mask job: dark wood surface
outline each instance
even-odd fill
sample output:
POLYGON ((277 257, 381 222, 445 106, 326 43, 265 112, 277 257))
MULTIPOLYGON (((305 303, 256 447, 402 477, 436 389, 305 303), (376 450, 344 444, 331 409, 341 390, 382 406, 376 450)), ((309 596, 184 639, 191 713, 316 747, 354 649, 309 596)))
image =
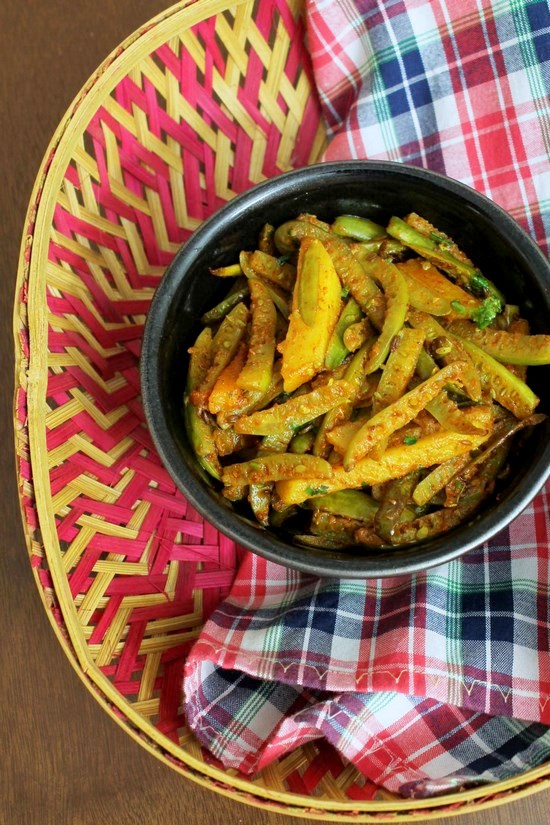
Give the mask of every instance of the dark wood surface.
MULTIPOLYGON (((29 567, 17 501, 12 444, 12 307, 18 252, 25 211, 36 173, 49 140, 70 101, 97 65, 122 39, 165 7, 155 0, 3 0, 0 13, 0 116, 3 170, 0 183, 1 305, 1 360, 3 380, 0 449, 2 489, 0 512, 2 535, 0 559, 0 608, 3 619, 0 649, 1 718, 0 821, 6 825, 163 825, 284 825, 310 821, 262 811, 223 797, 186 780, 145 751, 112 721, 83 686, 69 664, 54 635, 44 611, 29 567)), ((444 825, 459 821, 469 825, 543 825, 550 822, 550 793, 546 792, 488 811, 439 820, 444 825)))

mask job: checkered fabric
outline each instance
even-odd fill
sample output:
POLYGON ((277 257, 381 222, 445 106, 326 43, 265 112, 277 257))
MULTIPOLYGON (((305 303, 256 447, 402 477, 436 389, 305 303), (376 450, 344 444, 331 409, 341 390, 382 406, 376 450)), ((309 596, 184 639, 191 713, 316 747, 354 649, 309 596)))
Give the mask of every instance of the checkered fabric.
POLYGON ((430 0, 337 0, 308 0, 308 36, 315 77, 330 133, 334 136, 325 159, 364 158, 400 161, 442 172, 469 185, 497 201, 545 247, 550 231, 550 121, 549 108, 550 12, 547 0, 430 0))
MULTIPOLYGON (((508 778, 550 758, 550 489, 548 485, 518 519, 488 544, 451 563, 413 576, 365 582, 315 579, 247 554, 230 594, 207 623, 186 664, 185 702, 188 721, 201 742, 227 766, 250 774, 304 742, 324 737, 374 783, 404 795, 431 795, 460 785, 508 778)), ((392 159, 435 169, 480 189, 508 210, 544 248, 550 235, 550 11, 547 3, 535 1, 411 0, 310 0, 307 4, 308 42, 319 92, 332 138, 325 159, 361 158, 392 159)))

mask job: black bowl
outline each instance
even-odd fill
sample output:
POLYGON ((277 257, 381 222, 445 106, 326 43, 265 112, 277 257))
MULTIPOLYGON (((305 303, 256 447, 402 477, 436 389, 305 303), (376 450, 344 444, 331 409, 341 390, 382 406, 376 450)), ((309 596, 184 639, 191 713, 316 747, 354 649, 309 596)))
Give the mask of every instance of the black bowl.
MULTIPOLYGON (((276 225, 307 211, 329 221, 342 212, 363 215, 385 224, 391 215, 416 211, 452 236, 482 271, 500 286, 509 302, 519 304, 522 314, 529 319, 533 332, 549 332, 550 311, 550 265, 537 246, 506 212, 469 187, 438 174, 390 162, 354 161, 316 165, 278 176, 236 197, 200 226, 175 257, 158 288, 147 319, 141 357, 141 378, 144 406, 149 428, 163 463, 189 502, 223 533, 253 551, 276 562, 318 575, 357 578, 401 575, 450 561, 496 535, 526 507, 550 474, 549 421, 533 429, 512 456, 510 474, 485 508, 471 521, 442 536, 403 549, 371 552, 362 548, 346 551, 312 550, 293 544, 287 535, 263 528, 224 499, 215 483, 200 469, 189 444, 182 418, 182 403, 189 348, 199 332, 201 315, 220 300, 228 285, 210 274, 208 269, 235 262, 241 249, 255 249, 259 230, 266 221, 276 225)), ((529 382, 541 399, 540 410, 548 410, 550 391, 548 367, 530 368, 529 382)))

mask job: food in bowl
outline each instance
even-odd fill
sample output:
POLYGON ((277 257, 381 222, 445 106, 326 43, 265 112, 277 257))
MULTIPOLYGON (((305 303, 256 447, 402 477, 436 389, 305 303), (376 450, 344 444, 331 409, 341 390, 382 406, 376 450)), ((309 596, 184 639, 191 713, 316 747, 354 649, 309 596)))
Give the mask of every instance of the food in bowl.
POLYGON ((527 321, 447 234, 413 211, 402 218, 393 215, 386 226, 360 215, 338 215, 330 224, 307 212, 279 225, 264 224, 255 250, 242 250, 235 262, 210 269, 213 275, 233 281, 225 297, 202 316, 202 329, 191 348, 184 403, 187 430, 198 462, 222 487, 223 495, 232 502, 246 502, 260 525, 284 530, 294 542, 316 548, 341 549, 358 545, 373 549, 408 545, 432 539, 470 519, 494 491, 497 480, 503 474, 514 435, 543 421, 546 416, 534 412, 540 401, 526 380, 526 366, 550 364, 550 335, 531 335, 527 321))
MULTIPOLYGON (((393 214, 403 216, 415 211, 447 233, 487 277, 498 283, 508 302, 519 307, 521 316, 528 319, 532 333, 547 334, 550 314, 550 264, 538 247, 504 210, 466 185, 431 171, 385 161, 346 161, 305 167, 270 179, 237 196, 202 223, 176 255, 156 291, 145 325, 140 364, 143 405, 150 432, 161 461, 189 503, 227 538, 275 562, 319 576, 345 576, 355 578, 405 575, 453 560, 500 533, 526 507, 550 475, 550 420, 519 433, 520 442, 508 455, 509 474, 499 476, 495 490, 474 515, 447 532, 411 544, 380 547, 331 545, 326 540, 322 548, 297 542, 285 521, 280 527, 273 511, 268 528, 256 520, 246 498, 233 503, 221 494, 222 484, 205 471, 196 457, 182 412, 190 350, 202 328, 200 318, 227 294, 228 280, 210 274, 210 270, 237 264, 241 250, 256 250, 259 234, 267 219, 277 227, 300 213, 315 214, 331 225, 337 216, 360 214, 386 227, 393 214)), ((549 367, 541 366, 529 371, 529 387, 541 400, 536 412, 549 410, 550 396, 549 367)))

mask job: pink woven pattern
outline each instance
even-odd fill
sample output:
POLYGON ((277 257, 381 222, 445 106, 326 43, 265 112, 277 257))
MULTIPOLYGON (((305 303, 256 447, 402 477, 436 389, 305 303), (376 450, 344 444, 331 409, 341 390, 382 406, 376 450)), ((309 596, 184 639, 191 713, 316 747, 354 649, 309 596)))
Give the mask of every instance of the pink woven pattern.
MULTIPOLYGON (((183 661, 203 622, 225 594, 234 577, 238 548, 198 515, 177 490, 161 464, 145 426, 139 395, 138 361, 145 318, 155 287, 172 257, 193 229, 229 198, 263 179, 312 161, 322 130, 317 100, 311 93, 301 25, 285 4, 272 0, 259 4, 246 42, 240 44, 249 69, 241 74, 235 54, 223 46, 234 22, 229 14, 207 20, 185 34, 183 41, 165 43, 120 83, 93 116, 68 168, 56 203, 50 243, 47 283, 49 361, 46 430, 52 501, 67 578, 91 657, 117 689, 176 743, 183 720, 178 713, 183 661), (284 41, 283 58, 272 75, 262 48, 274 33, 284 41), (258 102, 277 84, 282 90, 269 110, 258 102), (231 114, 225 105, 233 94, 231 114), (300 141, 294 141, 299 124, 300 141)), ((43 586, 50 586, 47 571, 42 572, 43 586)), ((30 479, 30 469, 21 464, 22 475, 30 479)), ((41 565, 40 552, 32 563, 41 565)))

